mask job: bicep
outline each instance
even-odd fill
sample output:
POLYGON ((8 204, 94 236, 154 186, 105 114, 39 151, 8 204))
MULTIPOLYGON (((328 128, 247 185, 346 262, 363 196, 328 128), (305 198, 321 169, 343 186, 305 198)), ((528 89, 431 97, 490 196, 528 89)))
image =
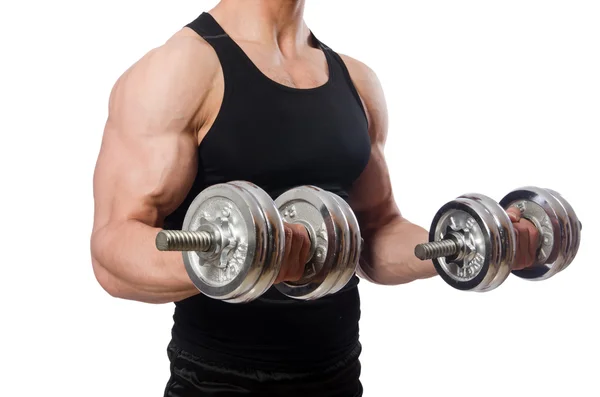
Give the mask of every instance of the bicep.
POLYGON ((108 120, 105 135, 98 158, 94 179, 94 195, 96 206, 96 226, 100 227, 113 221, 138 220, 149 225, 157 226, 163 216, 169 213, 184 199, 192 184, 196 168, 196 142, 193 135, 174 130, 164 129, 138 131, 139 126, 123 124, 118 120, 108 120))
POLYGON ((108 117, 94 175, 94 192, 95 208, 94 231, 111 223, 136 220, 152 226, 160 226, 162 219, 176 208, 184 199, 192 185, 196 173, 198 139, 193 126, 193 119, 201 102, 202 86, 181 78, 185 74, 180 67, 167 66, 159 54, 151 54, 130 70, 118 81, 111 94, 108 117))
POLYGON ((375 229, 389 220, 400 215, 400 212, 396 205, 391 184, 388 166, 385 158, 383 145, 374 142, 371 147, 371 152, 369 161, 364 171, 354 184, 350 193, 350 203, 361 225, 361 229, 365 231, 375 229))
POLYGON ((373 71, 363 64, 348 57, 343 57, 361 99, 367 115, 369 134, 371 141, 370 158, 363 172, 353 185, 350 195, 350 203, 358 218, 362 229, 366 231, 376 229, 389 219, 400 216, 400 212, 395 203, 389 170, 385 155, 385 147, 388 130, 388 112, 385 96, 379 80, 373 71))

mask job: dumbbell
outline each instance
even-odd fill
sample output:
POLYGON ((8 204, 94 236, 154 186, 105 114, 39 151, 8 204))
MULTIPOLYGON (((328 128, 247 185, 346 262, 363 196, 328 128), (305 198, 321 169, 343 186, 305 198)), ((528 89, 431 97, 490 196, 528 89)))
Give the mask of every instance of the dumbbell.
POLYGON ((443 205, 434 216, 429 233, 429 242, 415 246, 415 255, 422 260, 432 259, 436 270, 444 281, 456 289, 483 292, 493 290, 503 283, 511 273, 521 278, 531 280, 546 280, 568 267, 577 254, 580 242, 582 225, 570 204, 558 193, 550 189, 528 186, 511 191, 498 203, 487 196, 480 194, 465 194, 443 205), (538 230, 540 236, 534 266, 521 270, 513 270, 516 254, 516 236, 511 220, 506 212, 511 207, 518 208, 522 217, 532 222, 538 230))
POLYGON ((301 300, 313 300, 338 291, 345 286, 352 276, 358 264, 362 239, 358 223, 353 212, 347 203, 337 195, 314 186, 301 186, 288 190, 274 201, 264 190, 252 183, 245 181, 234 181, 228 183, 216 184, 205 189, 192 201, 184 219, 182 230, 161 230, 157 235, 155 243, 159 251, 181 251, 187 273, 200 292, 212 298, 232 303, 249 302, 259 297, 272 286, 280 271, 285 250, 285 235, 283 222, 303 225, 307 229, 311 244, 310 259, 306 264, 302 278, 296 282, 285 282, 274 285, 280 292, 289 297, 301 300))

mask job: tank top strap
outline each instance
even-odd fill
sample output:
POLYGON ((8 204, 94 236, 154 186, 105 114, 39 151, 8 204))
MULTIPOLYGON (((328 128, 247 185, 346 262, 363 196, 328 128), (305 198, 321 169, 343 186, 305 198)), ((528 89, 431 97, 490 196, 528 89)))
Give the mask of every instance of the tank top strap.
POLYGON ((203 12, 193 21, 185 26, 193 30, 207 41, 212 43, 216 42, 215 40, 226 38, 230 37, 229 36, 209 13, 203 12))
POLYGON ((322 49, 328 61, 331 74, 330 78, 332 79, 331 85, 334 86, 346 85, 357 102, 362 112, 363 116, 367 119, 366 109, 364 109, 363 103, 361 98, 348 70, 347 66, 342 58, 338 53, 322 42, 316 37, 311 30, 311 36, 313 41, 318 47, 322 49))
POLYGON ((245 65, 246 61, 244 58, 244 54, 240 51, 239 47, 228 34, 209 13, 203 12, 194 20, 185 26, 191 29, 204 39, 208 44, 212 46, 218 57, 226 80, 230 80, 234 76, 240 73, 240 65, 245 65))
MULTIPOLYGON (((249 76, 258 76, 262 74, 246 54, 214 18, 211 14, 204 12, 186 26, 194 31, 213 47, 219 59, 224 74, 225 84, 225 95, 227 96, 233 91, 232 87, 242 82, 248 82, 249 76)), ((335 90, 348 89, 357 102, 365 118, 366 114, 361 99, 341 56, 317 38, 311 30, 310 34, 313 45, 321 49, 325 55, 329 71, 329 81, 327 85, 335 90)), ((255 81, 267 81, 261 78, 255 81)))

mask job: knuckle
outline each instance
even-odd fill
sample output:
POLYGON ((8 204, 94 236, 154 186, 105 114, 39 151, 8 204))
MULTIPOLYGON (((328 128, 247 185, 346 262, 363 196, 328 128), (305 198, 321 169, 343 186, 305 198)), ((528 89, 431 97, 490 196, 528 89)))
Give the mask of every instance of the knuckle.
POLYGON ((287 227, 284 229, 285 233, 286 240, 292 238, 294 234, 293 228, 287 227))
POLYGON ((300 241, 302 240, 303 236, 302 226, 298 225, 295 229, 294 231, 296 238, 300 241))
POLYGON ((540 234, 538 229, 536 229, 538 228, 534 226, 530 228, 530 232, 532 236, 538 237, 540 234))
POLYGON ((294 244, 295 247, 299 246, 298 245, 299 240, 300 242, 299 236, 297 232, 294 232, 292 240, 294 244))
POLYGON ((288 248, 291 248, 291 245, 294 239, 294 235, 292 230, 288 229, 287 229, 285 233, 285 237, 286 251, 290 249, 288 248))
POLYGON ((302 243, 306 246, 309 247, 311 243, 310 238, 307 233, 302 233, 301 238, 302 243))

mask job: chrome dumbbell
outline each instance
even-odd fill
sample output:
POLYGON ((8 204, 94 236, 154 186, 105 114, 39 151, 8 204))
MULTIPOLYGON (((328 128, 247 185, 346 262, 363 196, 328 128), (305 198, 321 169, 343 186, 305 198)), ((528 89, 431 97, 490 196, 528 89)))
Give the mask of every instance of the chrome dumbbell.
POLYGON ((532 280, 545 280, 565 269, 574 259, 578 251, 581 235, 581 223, 570 204, 558 193, 552 190, 536 187, 524 187, 511 192, 498 203, 485 195, 477 194, 465 194, 445 204, 437 213, 432 222, 428 243, 418 245, 415 249, 415 255, 421 260, 432 259, 437 271, 445 282, 457 289, 483 292, 493 290, 503 283, 511 272, 521 278, 532 280), (513 270, 516 254, 516 235, 506 210, 512 207, 518 208, 522 216, 532 222, 538 229, 540 238, 538 242, 537 257, 534 266, 521 270, 513 270))
POLYGON ((311 241, 310 260, 306 263, 303 278, 297 282, 284 282, 274 286, 282 293, 295 299, 310 300, 334 293, 346 285, 354 273, 360 253, 361 239, 357 220, 346 202, 334 194, 313 186, 302 186, 289 190, 273 201, 267 193, 254 184, 242 180, 212 186, 202 191, 193 201, 187 211, 182 230, 164 230, 159 232, 156 238, 156 248, 162 251, 181 251, 187 272, 196 287, 207 296, 232 303, 248 302, 257 298, 272 286, 280 271, 285 250, 285 238, 283 222, 303 224, 306 228, 311 241))

